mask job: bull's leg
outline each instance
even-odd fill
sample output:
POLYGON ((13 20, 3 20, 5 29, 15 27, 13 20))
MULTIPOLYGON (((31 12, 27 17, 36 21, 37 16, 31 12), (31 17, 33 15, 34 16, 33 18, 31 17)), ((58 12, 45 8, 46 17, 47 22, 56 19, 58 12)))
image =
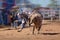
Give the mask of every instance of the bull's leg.
POLYGON ((39 33, 39 32, 41 28, 41 27, 42 26, 38 27, 38 35, 39 33))
POLYGON ((17 22, 14 22, 14 28, 17 29, 17 22))
POLYGON ((29 28, 31 26, 30 19, 29 17, 28 21, 29 23, 29 28))
POLYGON ((29 20, 29 28, 30 26, 30 18, 29 20))
POLYGON ((35 28, 35 26, 33 26, 33 30, 32 34, 34 34, 35 28))

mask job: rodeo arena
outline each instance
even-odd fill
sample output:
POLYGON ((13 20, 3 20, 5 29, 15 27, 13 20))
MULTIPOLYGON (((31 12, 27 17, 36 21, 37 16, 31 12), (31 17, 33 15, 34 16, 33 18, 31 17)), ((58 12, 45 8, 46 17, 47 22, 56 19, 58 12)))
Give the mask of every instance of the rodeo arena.
MULTIPOLYGON (((0 2, 2 2, 1 6, 2 5, 1 7, 0 5, 0 40, 60 40, 60 7, 59 7, 55 9, 54 9, 50 7, 37 7, 33 8, 29 7, 25 7, 25 5, 29 5, 28 4, 27 4, 23 5, 25 4, 18 5, 20 4, 16 5, 16 0, 0 0, 0 2)), ((30 5, 31 5, 30 3, 29 6, 30 5)))

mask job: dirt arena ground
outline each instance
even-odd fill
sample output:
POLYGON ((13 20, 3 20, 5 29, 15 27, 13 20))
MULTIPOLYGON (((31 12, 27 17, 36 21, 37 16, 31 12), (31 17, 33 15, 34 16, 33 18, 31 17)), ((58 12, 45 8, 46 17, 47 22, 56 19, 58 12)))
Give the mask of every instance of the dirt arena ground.
POLYGON ((32 27, 22 29, 24 30, 20 32, 17 32, 17 30, 7 30, 7 28, 0 28, 0 40, 60 40, 60 22, 53 22, 47 21, 49 22, 45 21, 42 26, 41 30, 40 31, 40 35, 39 33, 38 35, 36 30, 34 35, 32 35, 32 27))

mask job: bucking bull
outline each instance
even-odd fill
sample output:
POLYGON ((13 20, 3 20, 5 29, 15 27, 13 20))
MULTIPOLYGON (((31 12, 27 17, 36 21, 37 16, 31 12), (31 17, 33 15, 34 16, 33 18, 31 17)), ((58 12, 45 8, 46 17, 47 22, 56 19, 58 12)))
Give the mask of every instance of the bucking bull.
POLYGON ((29 15, 30 23, 31 25, 33 23, 34 24, 33 29, 33 33, 32 31, 33 35, 36 27, 37 30, 39 35, 39 32, 41 28, 42 24, 42 20, 43 18, 41 14, 35 11, 34 10, 30 16, 29 15))

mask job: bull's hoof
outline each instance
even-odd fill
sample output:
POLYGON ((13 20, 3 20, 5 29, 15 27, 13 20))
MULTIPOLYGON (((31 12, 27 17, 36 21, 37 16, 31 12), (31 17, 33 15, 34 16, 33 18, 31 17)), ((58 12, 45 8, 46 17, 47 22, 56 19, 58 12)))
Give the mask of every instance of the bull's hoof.
POLYGON ((21 32, 22 30, 23 29, 19 29, 18 32, 21 32))
POLYGON ((22 31, 17 31, 20 32, 22 31))
POLYGON ((18 30, 18 32, 21 32, 23 30, 18 30))

